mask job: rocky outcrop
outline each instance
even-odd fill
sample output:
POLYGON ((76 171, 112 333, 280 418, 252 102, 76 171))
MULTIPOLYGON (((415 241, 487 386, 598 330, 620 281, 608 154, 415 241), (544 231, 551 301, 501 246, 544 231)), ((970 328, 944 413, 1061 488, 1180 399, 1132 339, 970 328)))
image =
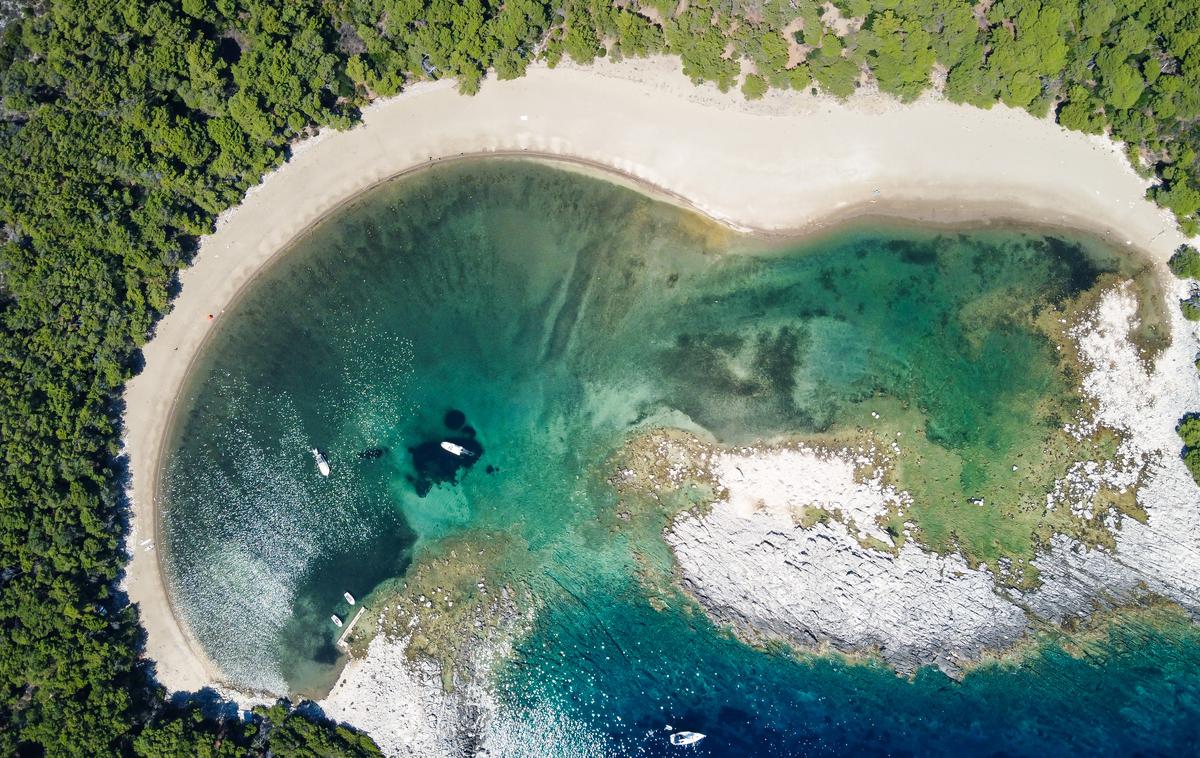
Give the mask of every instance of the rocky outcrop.
POLYGON ((1040 572, 1041 586, 1023 596, 1013 590, 1009 593, 1023 605, 1033 617, 1057 624, 1061 624, 1072 618, 1083 618, 1098 610, 1105 610, 1135 602, 1146 595, 1146 586, 1137 573, 1122 563, 1112 551, 1100 548, 1090 548, 1058 534, 1053 538, 1050 550, 1034 561, 1040 572))
POLYGON ((1145 366, 1129 338, 1138 306, 1129 288, 1118 287, 1104 294, 1097 308, 1072 334, 1089 371, 1082 389, 1094 401, 1091 415, 1068 428, 1081 436, 1101 426, 1117 431, 1123 439, 1117 463, 1081 461, 1049 496, 1048 507, 1067 507, 1091 517, 1094 497, 1100 486, 1128 485, 1140 478, 1136 501, 1146 516, 1145 523, 1115 512, 1103 515, 1117 549, 1090 548, 1059 534, 1033 564, 1040 570, 1040 586, 1026 593, 998 586, 991 571, 970 568, 959 555, 935 555, 908 541, 896 552, 870 548, 864 538, 879 539, 879 532, 863 527, 907 496, 856 476, 853 453, 840 459, 796 449, 748 449, 711 456, 708 465, 726 495, 705 514, 682 514, 666 533, 681 568, 681 584, 716 618, 752 635, 783 639, 804 647, 827 646, 846 652, 876 652, 903 674, 930 663, 953 675, 988 650, 1006 648, 1023 636, 1033 621, 1059 623, 1154 594, 1166 597, 1195 613, 1200 612, 1200 490, 1179 459, 1175 423, 1186 411, 1200 408, 1200 382, 1192 365, 1197 345, 1193 326, 1173 313, 1173 343, 1152 367, 1145 366), (814 506, 842 517, 805 527, 796 514, 814 506))
MULTIPOLYGON (((1109 291, 1089 318, 1073 330, 1083 360, 1091 367, 1082 387, 1095 404, 1094 415, 1087 423, 1117 430, 1123 435, 1122 457, 1147 461, 1136 499, 1146 515, 1144 522, 1123 515, 1113 522, 1116 551, 1089 550, 1057 538, 1049 552, 1035 561, 1044 578, 1043 585, 1026 600, 1036 613, 1052 619, 1084 613, 1094 605, 1132 600, 1149 592, 1172 599, 1194 614, 1200 613, 1200 490, 1180 458, 1181 443, 1174 428, 1184 414, 1200 410, 1200 377, 1194 364, 1197 352, 1196 325, 1183 319, 1177 308, 1170 307, 1172 343, 1151 367, 1144 363, 1128 337, 1137 317, 1137 301, 1126 287, 1109 291)), ((1188 296, 1187 284, 1173 281, 1166 294, 1167 303, 1188 296)))
POLYGON ((370 642, 366 657, 349 662, 332 691, 320 704, 326 715, 335 720, 351 723, 369 733, 388 756, 442 756, 474 754, 494 706, 490 696, 481 683, 487 680, 484 672, 464 679, 461 685, 449 692, 443 687, 441 666, 426 658, 409 658, 406 652, 408 640, 394 640, 381 633, 370 642))
POLYGON ((876 651, 900 672, 909 673, 930 662, 952 675, 959 673, 964 662, 977 659, 988 649, 1007 647, 1026 633, 1027 618, 1018 606, 997 594, 991 573, 971 568, 960 558, 936 556, 908 543, 895 554, 862 547, 840 522, 804 527, 765 511, 744 517, 719 506, 706 518, 685 517, 677 521, 668 538, 682 570, 684 587, 717 619, 759 634, 812 646, 828 646, 844 652, 876 651))

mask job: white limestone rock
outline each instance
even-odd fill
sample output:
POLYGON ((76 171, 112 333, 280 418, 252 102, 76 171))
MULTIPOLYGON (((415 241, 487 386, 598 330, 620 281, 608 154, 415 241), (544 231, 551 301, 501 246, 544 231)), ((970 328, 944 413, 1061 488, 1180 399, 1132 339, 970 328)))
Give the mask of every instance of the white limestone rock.
POLYGON ((730 496, 701 519, 688 513, 677 519, 667 536, 682 571, 682 583, 715 618, 766 635, 808 645, 828 645, 845 652, 874 650, 904 674, 930 662, 955 675, 964 661, 978 659, 986 649, 1009 646, 1024 634, 1028 623, 1020 607, 997 594, 991 573, 971 568, 958 556, 941 557, 907 542, 896 554, 864 547, 839 520, 804 528, 791 517, 796 507, 817 501, 826 509, 856 514, 855 525, 861 527, 867 517, 882 514, 898 495, 876 482, 855 482, 853 464, 802 451, 780 450, 744 456, 724 454, 715 468, 730 496))

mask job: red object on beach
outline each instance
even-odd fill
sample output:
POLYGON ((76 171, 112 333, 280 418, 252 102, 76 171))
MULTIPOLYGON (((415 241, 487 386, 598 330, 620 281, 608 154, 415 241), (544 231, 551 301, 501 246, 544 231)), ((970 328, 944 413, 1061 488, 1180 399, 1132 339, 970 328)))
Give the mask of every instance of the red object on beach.
POLYGON ((208 313, 208 320, 212 320, 214 319, 214 315, 210 313, 209 315, 208 313))

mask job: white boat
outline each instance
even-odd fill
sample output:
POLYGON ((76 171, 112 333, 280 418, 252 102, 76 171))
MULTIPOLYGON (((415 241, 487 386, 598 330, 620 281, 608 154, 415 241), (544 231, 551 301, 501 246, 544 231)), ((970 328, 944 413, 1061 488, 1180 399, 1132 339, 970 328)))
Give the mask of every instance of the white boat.
POLYGON ((341 628, 343 625, 343 621, 338 615, 334 614, 330 617, 335 626, 341 628))
POLYGON ((318 472, 321 476, 326 477, 330 476, 331 470, 330 466, 324 455, 316 448, 312 448, 311 452, 315 460, 318 472))
POLYGON ((441 448, 447 452, 459 457, 463 457, 472 455, 471 451, 455 443, 447 441, 442 441, 440 444, 441 448))
POLYGON ((689 731, 679 731, 669 736, 670 744, 677 746, 684 746, 693 745, 706 738, 705 734, 689 731))
POLYGON ((348 591, 343 593, 343 596, 347 603, 352 606, 355 605, 356 601, 354 597, 348 591))

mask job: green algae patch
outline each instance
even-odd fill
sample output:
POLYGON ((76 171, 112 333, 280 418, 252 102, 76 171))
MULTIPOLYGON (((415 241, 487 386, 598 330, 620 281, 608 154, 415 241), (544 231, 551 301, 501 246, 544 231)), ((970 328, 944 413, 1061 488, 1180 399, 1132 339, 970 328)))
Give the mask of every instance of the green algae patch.
POLYGON ((818 524, 822 524, 827 523, 835 518, 835 514, 831 514, 827 509, 816 506, 804 506, 799 511, 796 517, 796 523, 807 530, 818 524))
POLYGON ((436 662, 440 668, 444 689, 452 690, 457 676, 470 676, 462 667, 472 661, 477 650, 493 647, 520 633, 520 620, 533 603, 526 587, 504 582, 503 568, 511 558, 512 551, 522 549, 503 533, 463 535, 430 548, 414 563, 404 577, 388 584, 372 595, 372 623, 355 629, 347 641, 349 651, 356 657, 364 657, 371 641, 379 633, 397 640, 406 640, 405 653, 411 659, 424 658, 436 662))
POLYGON ((654 521, 654 527, 662 528, 679 513, 686 510, 702 517, 713 502, 727 496, 724 488, 712 473, 708 464, 719 448, 704 442, 688 432, 674 429, 654 429, 632 436, 610 459, 608 466, 613 473, 608 482, 621 497, 637 499, 637 508, 624 498, 615 514, 624 521, 634 523, 647 519, 654 521))
POLYGON ((1077 462, 1111 460, 1111 433, 1104 431, 1079 441, 1059 428, 1030 438, 1026 446, 1010 449, 1009 454, 978 466, 987 472, 987 488, 967 488, 963 470, 969 466, 957 453, 929 440, 918 412, 895 409, 891 425, 906 429, 886 481, 911 495, 911 503, 904 512, 896 514, 890 531, 896 530, 895 519, 913 524, 911 537, 925 548, 940 553, 960 553, 972 565, 987 564, 1004 583, 1027 589, 1037 582, 1031 562, 1040 547, 1048 544, 1052 534, 1066 534, 1092 545, 1113 546, 1112 532, 1099 522, 1110 506, 1125 512, 1137 503, 1132 490, 1116 491, 1103 488, 1092 498, 1093 519, 1085 519, 1072 512, 1069 502, 1049 499, 1057 484, 1077 462))
MULTIPOLYGON (((1012 397, 1007 410, 982 429, 982 444, 954 444, 953 438, 937 427, 925 410, 889 399, 873 399, 871 418, 859 411, 858 422, 885 439, 895 439, 897 453, 886 481, 913 496, 906 513, 897 513, 887 531, 897 533, 900 519, 913 522, 913 537, 923 546, 938 553, 959 552, 973 565, 986 564, 1005 583, 1025 590, 1037 584, 1036 573, 1030 562, 1054 534, 1064 534, 1092 547, 1116 548, 1109 514, 1122 514, 1144 522, 1147 516, 1136 500, 1136 486, 1110 486, 1092 472, 1104 466, 1133 467, 1138 481, 1145 464, 1121 459, 1119 433, 1099 427, 1082 434, 1077 430, 1092 412, 1079 390, 1084 373, 1072 332, 1097 304, 1102 293, 1127 281, 1113 274, 1103 274, 1092 288, 1072 298, 1012 316, 1030 323, 1030 333, 1044 335, 1042 384, 1060 386, 1057 392, 1026 393, 1012 397)), ((1131 282, 1141 303, 1154 303, 1152 283, 1143 278, 1131 282)), ((1147 351, 1160 349, 1154 328, 1142 331, 1142 343, 1147 351)), ((1156 307, 1145 308, 1153 327, 1156 307)))

